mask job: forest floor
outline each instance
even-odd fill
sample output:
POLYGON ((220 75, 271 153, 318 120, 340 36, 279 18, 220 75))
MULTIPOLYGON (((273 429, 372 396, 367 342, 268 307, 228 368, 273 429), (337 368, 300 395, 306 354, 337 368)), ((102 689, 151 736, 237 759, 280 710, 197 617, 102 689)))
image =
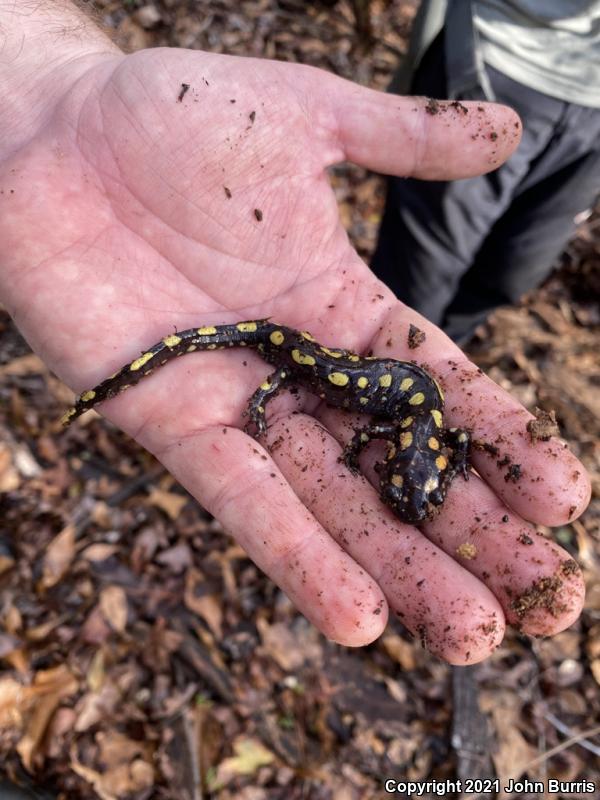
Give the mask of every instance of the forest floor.
MULTIPOLYGON (((63 434, 57 421, 73 396, 29 349, 4 310, 0 314, 0 774, 73 800, 195 800, 212 797, 241 800, 353 800, 384 797, 382 776, 419 780, 455 778, 460 755, 453 749, 452 669, 431 656, 393 619, 379 641, 355 651, 332 644, 316 631, 224 532, 150 455, 95 413, 63 434)), ((479 704, 486 716, 495 774, 598 782, 600 650, 600 215, 583 221, 551 279, 518 306, 497 311, 468 348, 473 359, 494 379, 528 407, 555 410, 562 434, 593 476, 594 500, 583 518, 544 534, 555 537, 583 567, 588 589, 585 613, 570 629, 550 639, 531 639, 511 630, 500 648, 474 671, 479 704)), ((129 50, 164 45, 305 62, 384 90, 405 49, 415 3, 372 1, 372 43, 358 35, 350 4, 283 0, 122 2, 104 0, 96 3, 102 18, 129 50)), ((330 171, 342 219, 361 256, 370 258, 382 209, 384 190, 382 178, 345 163, 330 171)))

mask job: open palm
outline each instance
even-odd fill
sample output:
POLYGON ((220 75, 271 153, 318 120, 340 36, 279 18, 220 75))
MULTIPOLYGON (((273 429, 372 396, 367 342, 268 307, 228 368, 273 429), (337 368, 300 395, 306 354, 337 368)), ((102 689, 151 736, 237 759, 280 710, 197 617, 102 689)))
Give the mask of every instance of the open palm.
MULTIPOLYGON (((459 664, 483 659, 501 639, 506 617, 532 633, 550 633, 569 625, 580 611, 583 593, 580 575, 564 551, 532 533, 522 518, 555 525, 575 516, 586 505, 590 490, 583 469, 559 441, 531 443, 524 430, 529 414, 475 369, 443 334, 399 303, 358 258, 341 226, 325 167, 346 158, 378 170, 427 178, 465 177, 495 167, 517 143, 513 113, 498 106, 444 107, 437 116, 426 113, 425 101, 385 96, 304 66, 160 49, 127 56, 105 56, 79 72, 62 99, 3 162, 0 231, 3 266, 0 287, 4 301, 34 348, 61 377, 79 391, 93 385, 169 332, 189 327, 265 317, 312 332, 322 343, 399 358, 414 358, 405 341, 411 321, 428 333, 416 357, 437 375, 447 391, 447 420, 474 430, 475 437, 492 441, 523 470, 520 482, 507 481, 488 452, 475 455, 481 480, 455 481, 441 514, 421 532, 398 521, 380 502, 368 480, 350 475, 336 460, 355 420, 304 395, 278 397, 269 407, 267 440, 260 445, 240 430, 246 400, 270 369, 256 355, 241 351, 195 354, 175 362, 101 408, 103 412, 152 451, 233 534, 256 562, 328 636, 346 644, 366 644, 382 631, 389 607, 440 656, 459 664)), ((376 447, 360 462, 370 476, 376 447)))

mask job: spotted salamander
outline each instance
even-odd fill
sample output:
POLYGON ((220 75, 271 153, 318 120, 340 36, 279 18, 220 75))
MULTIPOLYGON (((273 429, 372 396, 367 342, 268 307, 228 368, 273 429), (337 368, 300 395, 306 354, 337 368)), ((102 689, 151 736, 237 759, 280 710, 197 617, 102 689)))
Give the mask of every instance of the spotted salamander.
POLYGON ((128 388, 172 358, 192 352, 245 346, 256 350, 264 360, 275 366, 275 370, 251 396, 248 407, 249 426, 254 425, 257 437, 266 431, 265 409, 269 401, 285 386, 300 385, 335 407, 374 415, 370 424, 355 430, 353 438, 345 448, 342 459, 351 470, 358 471, 358 455, 372 439, 385 439, 388 445, 385 461, 378 465, 381 498, 403 522, 417 523, 432 516, 443 503, 450 482, 458 471, 468 480, 468 458, 470 438, 466 431, 444 427, 442 414, 444 402, 442 390, 436 380, 422 368, 411 362, 382 358, 363 357, 345 350, 321 345, 309 334, 264 319, 224 325, 199 327, 168 335, 127 365, 92 389, 82 393, 62 421, 66 425, 86 410, 128 388))

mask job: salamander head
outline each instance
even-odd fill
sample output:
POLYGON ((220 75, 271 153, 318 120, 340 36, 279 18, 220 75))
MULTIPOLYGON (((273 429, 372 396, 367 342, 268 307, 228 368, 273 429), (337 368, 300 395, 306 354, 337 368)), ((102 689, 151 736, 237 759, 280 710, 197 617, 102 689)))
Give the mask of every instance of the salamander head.
POLYGON ((415 524, 431 518, 435 515, 444 501, 445 492, 440 482, 439 470, 435 469, 423 459, 415 458, 409 462, 399 459, 392 459, 380 468, 380 488, 381 498, 387 505, 391 507, 400 520, 411 524, 415 524))

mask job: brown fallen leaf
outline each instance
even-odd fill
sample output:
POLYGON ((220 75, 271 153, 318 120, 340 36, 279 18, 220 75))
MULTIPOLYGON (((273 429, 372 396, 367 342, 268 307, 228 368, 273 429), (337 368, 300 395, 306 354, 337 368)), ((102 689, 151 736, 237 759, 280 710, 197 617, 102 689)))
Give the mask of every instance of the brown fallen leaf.
POLYGON ((64 622, 68 618, 69 614, 62 614, 62 615, 55 617, 44 622, 39 625, 28 628, 25 631, 25 638, 29 641, 40 641, 46 638, 53 630, 64 622))
POLYGON ((19 639, 11 634, 7 633, 3 633, 0 629, 0 660, 21 647, 21 643, 19 639))
POLYGON ((401 666, 403 670, 410 670, 415 669, 416 665, 415 650, 414 644, 406 641, 398 635, 393 633, 386 633, 380 642, 389 656, 401 666))
POLYGON ((261 767, 272 763, 275 758, 274 754, 263 745, 261 741, 253 738, 240 738, 233 742, 233 748, 235 755, 224 759, 218 766, 214 779, 210 787, 212 791, 224 786, 238 776, 245 775, 252 775, 261 767))
POLYGON ((307 659, 320 658, 320 648, 317 639, 310 628, 295 630, 291 630, 289 626, 283 623, 275 623, 271 625, 263 618, 257 618, 256 625, 260 635, 263 647, 270 657, 286 672, 293 672, 299 669, 307 659))
POLYGON ((127 598, 125 592, 122 587, 114 585, 110 585, 101 590, 99 602, 100 609, 105 620, 116 632, 123 633, 126 627, 128 612, 127 598))
POLYGON ((105 659, 104 652, 100 647, 94 655, 87 672, 86 678, 88 687, 92 693, 96 693, 100 691, 105 679, 105 659))
POLYGON ((98 645, 103 643, 111 636, 111 631, 98 604, 91 611, 84 623, 81 629, 81 637, 83 641, 89 644, 94 644, 98 645))
POLYGON ((116 686, 106 680, 101 689, 96 693, 91 691, 84 695, 78 703, 75 710, 76 714, 76 719, 73 729, 77 732, 82 732, 101 721, 106 721, 114 712, 118 704, 121 700, 121 695, 116 686))
POLYGON ((98 762, 101 766, 102 772, 81 763, 74 748, 71 752, 71 767, 76 773, 89 782, 102 800, 122 800, 132 794, 150 788, 154 782, 154 770, 151 763, 153 756, 153 747, 146 742, 132 739, 115 730, 97 732, 95 739, 99 749, 98 762))
POLYGON ((45 733, 52 715, 62 700, 78 691, 79 685, 77 680, 65 664, 57 667, 36 673, 33 684, 27 687, 10 677, 0 680, 0 729, 13 727, 25 731, 16 748, 27 770, 32 771, 45 733))
POLYGON ((11 361, 4 365, 0 366, 0 377, 9 376, 19 376, 35 374, 46 374, 48 369, 42 360, 36 355, 31 353, 26 355, 12 359, 11 361))
POLYGON ((17 470, 13 462, 13 455, 9 446, 5 443, 0 443, 0 493, 13 491, 19 488, 21 480, 17 470))
POLYGON ((75 525, 69 524, 51 541, 46 550, 43 563, 43 571, 40 583, 42 589, 47 589, 56 585, 65 574, 73 559, 75 554, 75 525))
POLYGON ((80 553, 81 557, 91 562, 100 562, 105 560, 119 551, 119 546, 114 544, 102 543, 96 543, 88 546, 80 553))
POLYGON ((136 759, 130 763, 121 764, 111 769, 106 770, 101 773, 80 763, 73 752, 70 765, 73 771, 89 783, 102 800, 121 800, 131 794, 149 789, 154 784, 154 771, 151 764, 140 758, 136 759))
POLYGON ((27 688, 11 677, 0 678, 0 730, 7 729, 14 727, 20 728, 22 724, 24 706, 27 688))
POLYGON ((184 601, 187 608, 205 620, 209 627, 216 637, 221 638, 222 634, 222 606, 217 597, 211 594, 198 594, 197 591, 205 585, 205 580, 202 574, 196 569, 190 568, 186 573, 184 601))
POLYGON ((173 520, 177 519, 182 509, 188 501, 189 497, 179 494, 162 490, 163 489, 153 488, 150 493, 148 499, 150 503, 161 509, 173 520))
MULTIPOLYGON (((495 726, 498 742, 492 757, 496 771, 501 780, 503 786, 507 785, 507 779, 510 776, 518 780, 526 766, 537 754, 537 750, 528 743, 518 727, 520 708, 510 706, 500 692, 494 698, 494 704, 491 711, 495 726)), ((482 709, 486 710, 486 703, 482 694, 482 709)), ((498 796, 502 797, 506 796, 504 791, 498 796)))

